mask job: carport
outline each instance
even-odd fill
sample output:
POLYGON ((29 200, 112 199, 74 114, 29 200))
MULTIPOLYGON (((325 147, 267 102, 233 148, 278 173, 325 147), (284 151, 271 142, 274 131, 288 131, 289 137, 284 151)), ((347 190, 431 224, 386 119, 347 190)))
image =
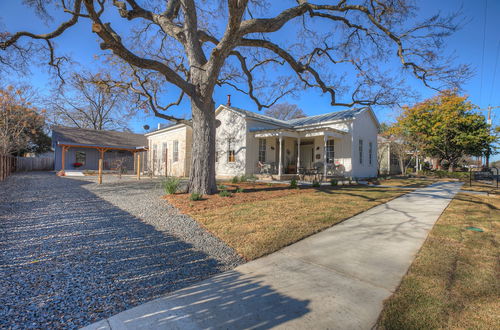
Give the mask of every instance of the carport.
POLYGON ((109 150, 120 150, 127 151, 131 152, 134 156, 134 164, 136 175, 138 180, 140 180, 141 164, 141 153, 147 151, 147 147, 142 147, 130 148, 119 146, 90 145, 80 144, 68 144, 59 142, 58 145, 62 148, 61 167, 60 175, 65 176, 65 163, 66 153, 71 147, 78 148, 85 148, 94 149, 98 150, 99 154, 98 167, 98 183, 102 185, 102 175, 103 169, 104 153, 109 150))
POLYGON ((55 161, 54 160, 55 168, 59 175, 65 176, 65 171, 73 166, 74 169, 91 170, 98 170, 98 183, 102 184, 102 175, 105 168, 105 163, 113 161, 121 160, 129 163, 130 169, 133 162, 133 170, 139 181, 141 172, 145 165, 146 157, 141 157, 141 153, 147 151, 147 140, 144 135, 125 132, 86 129, 67 127, 54 127, 52 135, 55 161), (112 152, 122 153, 123 156, 117 155, 112 152), (116 156, 110 159, 112 155, 116 156))

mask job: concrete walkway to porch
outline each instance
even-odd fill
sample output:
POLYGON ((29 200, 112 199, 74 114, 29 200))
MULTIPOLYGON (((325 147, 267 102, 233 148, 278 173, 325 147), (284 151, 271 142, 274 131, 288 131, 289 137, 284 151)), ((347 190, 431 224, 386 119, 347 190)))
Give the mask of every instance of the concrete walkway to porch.
POLYGON ((235 269, 129 310, 89 326, 88 329, 225 329, 262 328, 312 329, 370 329, 375 324, 383 306, 383 301, 394 292, 434 224, 461 186, 457 181, 433 184, 373 208, 339 224, 270 255, 242 265, 235 269))

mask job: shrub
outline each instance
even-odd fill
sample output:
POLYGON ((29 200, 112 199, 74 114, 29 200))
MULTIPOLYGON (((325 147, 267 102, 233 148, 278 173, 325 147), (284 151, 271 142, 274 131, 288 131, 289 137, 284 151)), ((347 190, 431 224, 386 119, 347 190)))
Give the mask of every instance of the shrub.
POLYGON ((228 187, 226 186, 221 184, 216 187, 220 190, 224 190, 228 187))
MULTIPOLYGON (((238 176, 234 176, 232 179, 232 183, 235 184, 239 182, 239 180, 238 176)), ((242 177, 243 179, 243 176, 242 177)))
POLYGON ((295 189, 298 188, 297 180, 294 178, 292 179, 291 179, 290 183, 290 187, 291 189, 295 189))
POLYGON ((331 186, 337 186, 338 185, 338 181, 335 179, 331 179, 330 182, 331 186))
POLYGON ((352 183, 352 178, 349 178, 348 180, 348 184, 351 185, 352 183))
POLYGON ((312 185, 312 187, 320 187, 320 182, 315 180, 313 180, 312 185))
POLYGON ((231 197, 232 195, 232 193, 226 190, 223 190, 219 192, 219 196, 224 197, 231 197))
POLYGON ((193 201, 198 201, 202 199, 203 197, 203 195, 199 193, 192 193, 190 196, 190 200, 193 201))
POLYGON ((240 187, 239 186, 236 190, 237 193, 241 193, 244 192, 244 189, 240 187))
POLYGON ((174 194, 178 191, 181 181, 179 178, 175 177, 167 177, 163 180, 162 185, 164 190, 166 194, 174 194))

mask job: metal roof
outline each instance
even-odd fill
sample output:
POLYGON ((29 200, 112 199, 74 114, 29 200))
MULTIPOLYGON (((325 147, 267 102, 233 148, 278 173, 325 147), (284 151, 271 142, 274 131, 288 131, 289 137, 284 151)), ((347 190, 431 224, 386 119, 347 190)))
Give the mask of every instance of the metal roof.
POLYGON ((242 109, 238 108, 225 106, 227 108, 243 114, 248 117, 274 124, 279 126, 286 127, 293 127, 286 121, 282 120, 271 117, 242 109))
POLYGON ((248 117, 274 124, 281 127, 286 128, 299 128, 303 126, 318 124, 324 122, 348 120, 353 119, 357 115, 369 107, 356 108, 340 111, 323 114, 319 115, 311 116, 284 121, 264 115, 258 114, 254 112, 249 111, 233 107, 226 107, 235 111, 243 114, 248 117))
POLYGON ((324 122, 327 122, 341 120, 348 120, 352 119, 357 115, 368 108, 364 107, 362 108, 357 108, 334 112, 319 115, 293 119, 287 122, 296 127, 317 124, 324 122))

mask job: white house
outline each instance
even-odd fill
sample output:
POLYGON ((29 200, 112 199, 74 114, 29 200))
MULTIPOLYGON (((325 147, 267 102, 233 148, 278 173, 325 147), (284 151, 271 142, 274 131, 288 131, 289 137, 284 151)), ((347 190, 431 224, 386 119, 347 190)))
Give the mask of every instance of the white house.
MULTIPOLYGON (((377 175, 377 135, 379 123, 370 107, 352 109, 285 121, 229 106, 221 105, 216 110, 216 175, 221 178, 245 175, 258 175, 281 179, 289 178, 305 172, 322 174, 324 176, 340 176, 360 178, 373 177, 377 175)), ((146 134, 149 142, 149 163, 155 174, 187 175, 190 161, 191 128, 183 124, 178 124, 146 134), (174 171, 175 159, 179 162, 174 171), (184 155, 175 157, 176 152, 184 155)))
POLYGON ((145 134, 148 141, 148 163, 149 171, 151 171, 156 175, 160 175, 186 177, 189 176, 189 172, 191 161, 192 129, 190 126, 183 124, 179 124, 161 128, 160 126, 158 130, 145 134))

